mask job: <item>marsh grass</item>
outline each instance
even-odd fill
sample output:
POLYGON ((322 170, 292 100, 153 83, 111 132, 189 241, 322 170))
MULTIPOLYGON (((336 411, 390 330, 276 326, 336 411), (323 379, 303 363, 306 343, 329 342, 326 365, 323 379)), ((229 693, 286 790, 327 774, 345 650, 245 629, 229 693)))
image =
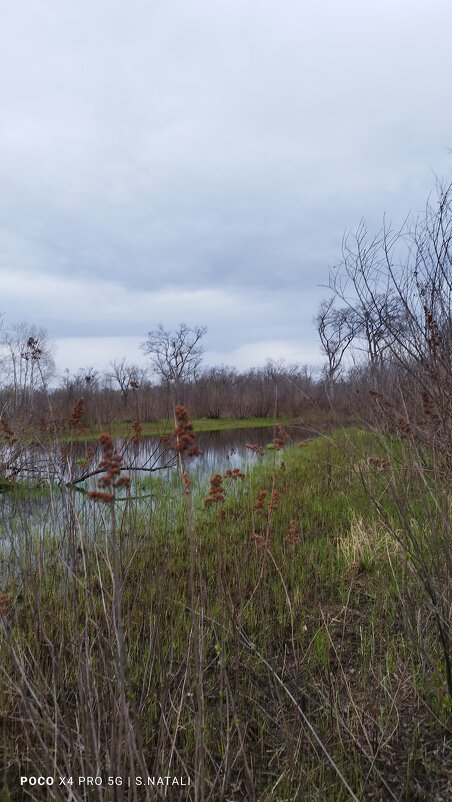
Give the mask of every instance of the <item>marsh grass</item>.
MULTIPOLYGON (((223 479, 225 502, 204 504, 209 486, 194 474, 188 497, 177 471, 170 481, 137 478, 121 500, 104 504, 76 496, 74 489, 50 487, 47 525, 36 532, 24 522, 9 552, 0 644, 2 663, 3 799, 23 800, 19 774, 118 776, 190 775, 192 786, 178 789, 123 788, 70 788, 74 800, 170 799, 341 802, 355 797, 361 800, 433 800, 446 793, 451 774, 450 709, 441 650, 432 622, 432 613, 413 577, 406 551, 384 524, 399 525, 397 501, 389 491, 390 475, 407 470, 400 442, 356 429, 267 452, 242 480, 223 479), (373 498, 377 498, 383 515, 377 514, 373 498)), ((402 475, 403 483, 420 536, 431 523, 432 504, 415 475, 402 475)), ((46 792, 29 788, 31 799, 68 799, 68 789, 54 786, 46 792)))

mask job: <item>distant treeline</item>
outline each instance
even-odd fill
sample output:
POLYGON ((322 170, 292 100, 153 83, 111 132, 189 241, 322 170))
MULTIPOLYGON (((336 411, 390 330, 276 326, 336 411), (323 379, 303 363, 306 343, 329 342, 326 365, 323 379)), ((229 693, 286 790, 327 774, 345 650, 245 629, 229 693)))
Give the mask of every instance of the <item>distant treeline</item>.
MULTIPOLYGON (((12 421, 19 419, 23 421, 31 415, 36 420, 48 420, 50 407, 53 418, 61 423, 69 420, 73 409, 80 398, 84 398, 83 417, 86 425, 130 420, 153 421, 172 417, 174 401, 185 404, 193 418, 214 418, 287 417, 294 418, 314 409, 331 408, 324 379, 315 376, 312 370, 304 366, 285 367, 271 363, 261 368, 254 368, 242 372, 226 367, 213 367, 200 370, 196 376, 179 382, 176 389, 172 383, 162 380, 153 382, 143 369, 139 369, 123 360, 112 363, 112 370, 102 374, 90 368, 73 375, 65 375, 64 380, 58 387, 46 387, 39 374, 19 377, 28 381, 4 382, 0 390, 0 400, 4 418, 12 421)), ((334 405, 341 407, 347 406, 348 389, 345 382, 339 382, 334 405)))

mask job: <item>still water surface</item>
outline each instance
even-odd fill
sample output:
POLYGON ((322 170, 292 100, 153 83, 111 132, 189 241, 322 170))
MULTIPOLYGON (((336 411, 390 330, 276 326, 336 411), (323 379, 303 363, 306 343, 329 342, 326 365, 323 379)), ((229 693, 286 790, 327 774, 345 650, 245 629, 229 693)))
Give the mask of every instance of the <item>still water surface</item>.
MULTIPOLYGON (((198 482, 207 482, 211 475, 218 472, 223 473, 228 469, 239 468, 244 471, 258 461, 269 457, 272 452, 267 449, 275 435, 274 427, 204 432, 197 433, 197 441, 202 451, 202 455, 187 461, 187 469, 198 482), (248 448, 248 443, 264 449, 264 456, 260 456, 248 448)), ((79 442, 58 446, 52 453, 36 446, 23 455, 24 462, 21 477, 40 481, 48 487, 48 482, 64 487, 68 482, 75 482, 79 488, 87 490, 97 487, 98 473, 79 483, 80 477, 97 469, 103 453, 97 440, 89 443, 79 442), (88 468, 84 464, 88 450, 90 461, 88 468)), ((18 493, 4 493, 0 495, 0 542, 13 541, 31 525, 42 533, 47 527, 50 531, 64 514, 65 494, 54 492, 49 495, 31 492, 26 488, 18 493)), ((169 482, 174 474, 176 463, 175 454, 163 445, 159 437, 143 437, 139 445, 133 446, 129 440, 116 439, 115 447, 123 457, 123 474, 132 477, 132 492, 135 496, 141 493, 138 480, 156 476, 169 482)), ((297 442, 312 435, 307 430, 296 427, 286 427, 292 442, 297 442)), ((84 505, 85 496, 81 493, 75 493, 80 510, 85 507, 84 515, 93 516, 93 505, 84 505)))
MULTIPOLYGON (((238 429, 196 433, 197 442, 202 450, 201 456, 187 460, 187 466, 191 473, 196 473, 201 476, 209 476, 213 473, 236 468, 245 469, 256 462, 258 456, 246 446, 251 444, 262 448, 266 451, 271 444, 275 434, 273 427, 268 428, 238 429)), ((32 447, 22 454, 19 466, 21 479, 50 480, 57 483, 78 482, 85 475, 96 469, 102 458, 102 451, 98 441, 94 440, 87 443, 77 442, 61 445, 50 451, 38 446, 32 447), (85 464, 88 455, 89 465, 85 464)), ((138 472, 144 475, 148 473, 171 473, 176 465, 175 454, 156 436, 147 436, 142 438, 139 444, 133 445, 129 439, 116 438, 115 447, 123 459, 123 474, 138 472)), ((287 427, 286 431, 293 442, 309 437, 309 431, 296 427, 287 427)))

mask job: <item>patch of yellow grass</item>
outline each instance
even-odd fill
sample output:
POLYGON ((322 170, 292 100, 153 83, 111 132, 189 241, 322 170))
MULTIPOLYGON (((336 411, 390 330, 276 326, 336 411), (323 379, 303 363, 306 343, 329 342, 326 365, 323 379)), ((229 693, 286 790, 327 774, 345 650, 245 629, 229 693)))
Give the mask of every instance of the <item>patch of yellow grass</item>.
POLYGON ((376 563, 396 555, 401 550, 398 544, 392 536, 377 522, 364 522, 362 518, 355 518, 351 524, 349 532, 340 536, 337 541, 338 554, 344 559, 348 567, 362 566, 369 567, 376 563))

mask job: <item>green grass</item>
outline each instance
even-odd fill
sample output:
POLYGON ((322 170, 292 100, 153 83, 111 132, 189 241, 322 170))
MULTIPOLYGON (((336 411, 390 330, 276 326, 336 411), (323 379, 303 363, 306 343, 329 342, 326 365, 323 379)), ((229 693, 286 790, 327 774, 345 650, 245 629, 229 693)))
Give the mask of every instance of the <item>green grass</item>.
MULTIPOLYGON (((441 660, 430 624, 421 659, 405 629, 412 607, 416 608, 417 625, 424 620, 422 598, 407 569, 406 555, 388 535, 364 484, 369 483, 387 518, 397 524, 397 511, 388 488, 389 472, 371 461, 389 457, 396 477, 403 466, 403 445, 354 428, 279 451, 268 451, 242 480, 224 480, 226 504, 205 506, 209 483, 193 475, 194 527, 196 545, 195 610, 190 602, 190 542, 187 503, 178 474, 168 483, 160 478, 136 482, 135 490, 144 492, 142 501, 116 505, 116 546, 120 551, 122 606, 127 656, 127 698, 139 727, 146 760, 163 769, 176 731, 177 755, 194 775, 197 672, 193 639, 200 633, 206 774, 218 793, 224 775, 228 798, 346 802, 348 798, 336 776, 317 753, 292 703, 272 678, 256 652, 264 656, 298 700, 357 793, 366 799, 370 785, 385 794, 378 772, 394 774, 407 778, 406 799, 412 798, 419 777, 410 774, 413 756, 428 758, 432 777, 441 774, 441 761, 435 752, 447 714, 441 660), (290 522, 295 520, 299 541, 288 541, 290 522), (238 633, 244 632, 257 649, 245 648, 238 633), (257 497, 266 491, 262 513, 256 511, 257 497), (274 490, 280 495, 271 512, 268 503, 274 490), (421 721, 426 744, 416 744, 421 721), (370 761, 355 747, 364 742, 370 761), (372 744, 380 744, 374 757, 372 744)), ((46 534, 27 532, 17 546, 7 593, 14 595, 20 588, 23 599, 14 624, 14 637, 25 655, 28 680, 39 694, 43 687, 55 688, 67 726, 80 727, 89 712, 85 698, 86 682, 93 682, 105 709, 105 732, 110 732, 111 705, 119 693, 110 617, 113 596, 111 512, 85 498, 78 519, 93 521, 88 533, 68 518, 47 521, 46 534), (79 669, 85 653, 89 655, 89 669, 80 682, 79 669), (50 644, 58 645, 58 661, 53 660, 50 644), (41 667, 34 680, 34 665, 41 667)), ((16 713, 4 726, 6 758, 13 764, 19 747, 28 748, 18 711, 21 702, 7 685, 0 692, 4 710, 16 713)), ((403 473, 402 480, 420 528, 428 524, 429 503, 419 497, 419 485, 403 473)), ((0 650, 6 669, 13 671, 4 638, 0 650)), ((55 734, 43 730, 40 735, 54 750, 55 734)), ((51 510, 58 510, 62 499, 55 490, 51 510)), ((88 760, 90 744, 86 740, 83 759, 88 760)))
MULTIPOLYGON (((206 418, 191 420, 196 432, 224 431, 238 429, 269 428, 276 426, 288 426, 297 425, 297 420, 293 418, 264 418, 253 417, 249 418, 228 418, 210 419, 206 418)), ((74 439, 84 441, 95 439, 101 432, 106 431, 115 437, 126 437, 132 434, 132 421, 114 421, 110 423, 101 424, 87 428, 84 433, 75 437, 68 435, 61 437, 62 441, 67 442, 74 439)), ((142 435, 147 436, 168 434, 174 430, 174 420, 160 420, 151 422, 142 422, 142 435)))

